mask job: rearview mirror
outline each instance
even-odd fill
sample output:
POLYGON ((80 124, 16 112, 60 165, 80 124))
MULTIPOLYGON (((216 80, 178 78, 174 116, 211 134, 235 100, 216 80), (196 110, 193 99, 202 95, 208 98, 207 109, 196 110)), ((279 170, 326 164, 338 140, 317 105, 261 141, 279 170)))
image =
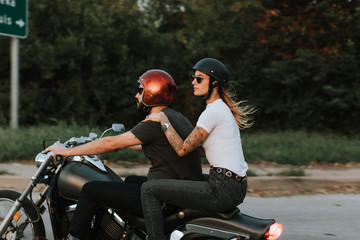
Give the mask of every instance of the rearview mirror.
POLYGON ((114 123, 113 125, 112 123, 112 130, 115 132, 120 132, 125 130, 125 128, 123 124, 114 123))

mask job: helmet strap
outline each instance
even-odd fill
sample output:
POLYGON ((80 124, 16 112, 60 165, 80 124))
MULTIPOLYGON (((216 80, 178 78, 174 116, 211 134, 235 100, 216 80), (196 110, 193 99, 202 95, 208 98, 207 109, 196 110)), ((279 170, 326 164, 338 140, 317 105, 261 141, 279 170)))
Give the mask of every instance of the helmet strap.
POLYGON ((148 107, 143 104, 143 103, 142 101, 136 111, 136 115, 139 120, 140 121, 144 119, 149 113, 151 109, 151 107, 148 107))
POLYGON ((143 106, 143 108, 142 109, 146 116, 147 115, 148 115, 151 109, 151 107, 143 106))
POLYGON ((218 82, 214 84, 214 79, 211 77, 210 76, 209 83, 209 87, 208 92, 207 94, 203 96, 203 100, 205 101, 210 98, 210 97, 212 93, 214 88, 218 86, 219 86, 219 82, 218 82))

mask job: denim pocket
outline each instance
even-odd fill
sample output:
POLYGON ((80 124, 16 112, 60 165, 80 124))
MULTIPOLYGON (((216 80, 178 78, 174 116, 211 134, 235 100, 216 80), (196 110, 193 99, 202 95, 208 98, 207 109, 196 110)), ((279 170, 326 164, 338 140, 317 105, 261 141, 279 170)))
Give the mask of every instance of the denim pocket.
POLYGON ((222 211, 226 211, 230 209, 235 207, 242 202, 242 189, 238 189, 242 184, 228 177, 223 174, 214 172, 210 174, 209 181, 213 191, 213 196, 217 203, 218 208, 217 211, 222 212, 222 211))

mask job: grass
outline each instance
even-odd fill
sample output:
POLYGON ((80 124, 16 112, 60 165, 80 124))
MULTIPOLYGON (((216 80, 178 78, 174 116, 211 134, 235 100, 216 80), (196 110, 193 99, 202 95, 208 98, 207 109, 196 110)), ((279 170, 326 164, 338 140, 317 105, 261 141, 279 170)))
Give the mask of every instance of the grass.
MULTIPOLYGON (((291 168, 287 169, 281 171, 277 173, 269 173, 268 176, 305 176, 305 171, 303 169, 290 167, 291 168)), ((255 177, 259 175, 252 169, 248 169, 247 172, 247 176, 251 177, 255 177)))
POLYGON ((284 170, 274 174, 270 174, 270 176, 274 175, 277 176, 305 176, 305 171, 302 169, 293 168, 289 168, 289 169, 284 170))
POLYGON ((254 176, 258 176, 256 172, 257 171, 251 170, 253 169, 248 169, 246 174, 247 174, 248 177, 254 176))
MULTIPOLYGON (((248 163, 267 162, 274 162, 279 164, 306 165, 312 163, 337 163, 360 162, 360 136, 345 136, 328 133, 324 134, 318 133, 311 133, 303 131, 289 131, 269 133, 267 132, 250 132, 242 131, 242 142, 245 158, 248 163)), ((48 125, 36 126, 14 130, 7 128, 0 128, 0 162, 6 162, 14 160, 33 160, 37 153, 43 150, 43 139, 60 139, 62 143, 72 137, 88 136, 89 132, 95 132, 100 136, 104 129, 92 128, 88 126, 79 126, 75 124, 70 125, 60 122, 55 125, 48 125)), ((121 150, 113 153, 103 154, 103 159, 114 161, 121 161, 141 163, 147 162, 146 158, 142 152, 137 152, 130 150, 121 150)), ((47 141, 47 145, 52 144, 55 140, 47 141)), ((105 136, 113 134, 109 132, 105 136)))
POLYGON ((7 172, 9 171, 4 170, 0 170, 0 175, 14 175, 14 174, 7 172))
POLYGON ((306 165, 310 163, 337 163, 360 162, 360 136, 346 136, 327 133, 326 134, 316 133, 311 133, 303 131, 283 131, 285 132, 267 133, 256 133, 242 134, 242 141, 244 154, 248 163, 265 162, 275 162, 281 164, 302 165, 306 165))
MULTIPOLYGON (((72 137, 88 136, 90 132, 98 133, 99 138, 106 128, 101 129, 99 128, 92 128, 88 126, 79 126, 75 124, 70 125, 60 122, 56 125, 46 125, 23 128, 15 130, 8 128, 0 128, 0 162, 6 162, 16 160, 33 160, 37 154, 43 150, 43 141, 47 138, 46 146, 50 145, 58 139, 62 142, 64 142, 72 137)), ((108 159, 116 162, 122 160, 126 161, 145 162, 146 158, 143 153, 130 150, 121 150, 121 151, 103 154, 103 159, 108 159)), ((109 131, 104 136, 108 136, 116 133, 109 131)))

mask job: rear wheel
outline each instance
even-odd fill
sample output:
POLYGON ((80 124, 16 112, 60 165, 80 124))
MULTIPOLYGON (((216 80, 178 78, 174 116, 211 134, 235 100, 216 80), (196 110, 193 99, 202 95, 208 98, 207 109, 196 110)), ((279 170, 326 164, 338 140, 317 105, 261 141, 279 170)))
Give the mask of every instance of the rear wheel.
MULTIPOLYGON (((20 217, 15 222, 14 218, 6 229, 5 233, 0 237, 1 240, 6 239, 6 240, 15 239, 33 240, 36 237, 45 237, 45 230, 43 221, 41 217, 36 210, 34 205, 32 204, 30 200, 26 199, 16 215, 20 217)), ((10 211, 14 203, 21 195, 17 192, 6 190, 0 190, 0 225, 4 219, 10 211)))

